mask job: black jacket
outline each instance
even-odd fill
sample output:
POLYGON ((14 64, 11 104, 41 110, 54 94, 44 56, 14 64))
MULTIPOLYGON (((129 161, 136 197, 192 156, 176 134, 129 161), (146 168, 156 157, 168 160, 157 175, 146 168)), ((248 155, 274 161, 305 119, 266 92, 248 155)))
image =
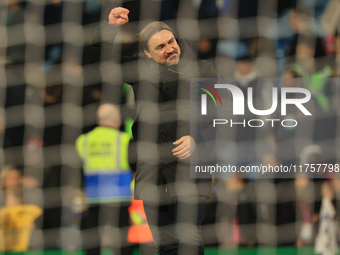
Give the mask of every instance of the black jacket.
MULTIPOLYGON (((100 53, 101 61, 97 63, 104 79, 119 86, 124 82, 132 85, 136 100, 137 114, 133 130, 133 136, 137 142, 137 153, 138 157, 136 175, 135 198, 143 200, 157 201, 161 198, 162 190, 165 190, 164 183, 172 196, 201 195, 209 197, 211 190, 211 179, 191 179, 189 170, 190 160, 196 152, 189 159, 181 160, 172 155, 172 150, 175 146, 172 143, 183 136, 190 135, 190 97, 192 93, 190 89, 190 78, 217 78, 218 74, 210 63, 197 59, 191 50, 183 40, 179 39, 177 41, 181 49, 181 55, 179 64, 169 67, 158 63, 148 58, 142 53, 129 57, 120 57, 119 51, 113 43, 118 27, 108 25, 105 21, 96 29, 92 54, 93 59, 98 59, 100 53)), ((209 128, 202 128, 197 137, 195 142, 202 142, 212 149, 214 135, 209 128)))

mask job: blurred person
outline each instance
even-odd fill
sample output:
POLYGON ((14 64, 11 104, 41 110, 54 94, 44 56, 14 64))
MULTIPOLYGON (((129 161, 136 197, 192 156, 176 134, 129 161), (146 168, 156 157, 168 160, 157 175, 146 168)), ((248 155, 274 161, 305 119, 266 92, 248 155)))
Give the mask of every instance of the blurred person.
POLYGON ((42 98, 44 102, 44 106, 48 106, 53 105, 60 104, 62 100, 61 98, 62 94, 62 85, 52 85, 54 86, 49 86, 47 87, 43 90, 41 90, 40 95, 42 98))
MULTIPOLYGON (((333 73, 332 78, 336 78, 340 77, 340 37, 339 32, 336 32, 332 41, 331 40, 331 45, 333 46, 334 58, 335 65, 331 67, 333 67, 333 73)), ((336 81, 338 80, 336 79, 331 79, 330 83, 325 94, 329 96, 330 105, 336 105, 338 101, 337 89, 338 85, 336 81)), ((332 114, 336 115, 336 112, 334 112, 334 106, 332 114)))
POLYGON ((336 213, 335 209, 331 201, 334 199, 334 191, 331 186, 329 182, 324 182, 322 186, 322 202, 320 214, 320 221, 318 234, 315 241, 315 254, 338 254, 337 236, 336 225, 334 220, 336 213))
POLYGON ((296 236, 296 216, 295 197, 294 180, 290 179, 284 177, 275 179, 276 199, 276 205, 275 226, 277 230, 277 244, 284 245, 295 245, 297 239, 296 236))
MULTIPOLYGON (((337 173, 332 177, 331 181, 331 185, 333 189, 334 193, 334 199, 333 201, 335 202, 334 207, 335 205, 336 217, 335 216, 336 223, 336 229, 337 233, 340 233, 340 220, 339 216, 340 208, 340 174, 338 173, 337 173)), ((340 240, 340 236, 338 235, 337 234, 338 241, 340 240)))
POLYGON ((19 169, 12 165, 7 165, 2 168, 1 174, 1 182, 2 180, 1 187, 2 187, 1 204, 2 205, 6 206, 13 203, 18 204, 28 204, 32 205, 41 206, 42 202, 40 199, 40 193, 36 194, 35 189, 40 186, 39 180, 31 173, 35 171, 25 169, 25 176, 19 169))
POLYGON ((213 64, 215 60, 218 40, 218 29, 217 23, 218 19, 217 19, 219 12, 216 0, 210 1, 212 0, 201 0, 203 1, 192 2, 193 6, 195 5, 199 5, 198 16, 197 20, 208 20, 209 22, 208 24, 204 24, 200 25, 200 34, 201 38, 198 43, 198 48, 197 59, 203 59, 209 61, 213 64), (212 39, 211 35, 215 35, 212 39))
MULTIPOLYGON (((329 97, 331 88, 329 82, 329 78, 333 75, 333 71, 331 67, 328 59, 321 59, 317 54, 317 42, 313 37, 306 35, 300 35, 297 41, 295 51, 295 56, 289 60, 287 65, 287 69, 293 70, 299 74, 303 79, 303 83, 304 87, 313 92, 313 96, 319 106, 323 112, 328 113, 330 110, 330 102, 329 97)), ((323 55, 325 53, 320 53, 323 55)))
MULTIPOLYGON (((301 87, 301 83, 298 78, 301 78, 301 75, 300 75, 295 71, 291 69, 287 69, 283 72, 282 77, 282 82, 283 82, 282 86, 287 88, 296 87, 301 87)), ((287 96, 295 97, 294 96, 296 95, 292 94, 291 94, 287 96)))
POLYGON ((47 83, 45 88, 40 91, 40 97, 42 98, 44 106, 44 116, 45 114, 44 123, 44 130, 43 135, 41 138, 43 147, 47 147, 55 145, 58 145, 62 143, 63 128, 64 126, 62 120, 62 101, 63 89, 68 85, 62 84, 55 84, 55 78, 56 76, 59 82, 61 75, 58 71, 54 70, 54 78, 52 73, 53 72, 47 72, 46 75, 47 83))
POLYGON ((277 64, 277 60, 275 52, 275 45, 272 40, 262 36, 259 36, 254 38, 250 41, 249 48, 249 52, 251 56, 254 56, 254 62, 256 70, 257 70, 261 77, 270 78, 276 78, 278 74, 277 71, 278 68, 277 64))
MULTIPOLYGON (((62 166, 55 162, 61 162, 59 156, 54 154, 53 159, 46 156, 46 150, 53 145, 59 145, 61 140, 61 130, 62 124, 55 125, 56 120, 58 123, 58 104, 56 98, 50 90, 49 95, 45 95, 45 91, 38 94, 45 104, 44 110, 45 122, 43 132, 39 134, 40 132, 33 134, 25 139, 26 141, 23 147, 24 159, 24 176, 23 183, 25 190, 24 197, 26 201, 42 207, 44 216, 41 221, 37 222, 41 228, 44 235, 49 236, 43 240, 44 249, 51 249, 59 247, 59 237, 58 233, 62 226, 62 213, 68 209, 61 204, 63 198, 59 188, 60 188, 62 180, 60 177, 62 173, 62 166), (42 206, 47 204, 51 206, 42 206)), ((68 169, 64 171, 69 173, 68 169)))
POLYGON ((326 158, 330 155, 326 155, 325 146, 322 147, 316 144, 312 144, 306 146, 302 149, 299 157, 300 161, 299 164, 303 166, 303 171, 305 171, 304 176, 306 178, 312 178, 309 180, 310 184, 308 185, 313 187, 313 193, 315 200, 312 206, 314 209, 312 212, 313 215, 312 220, 312 224, 319 223, 320 219, 320 215, 322 200, 321 202, 322 192, 322 186, 325 181, 331 178, 333 173, 327 167, 330 161, 326 158), (315 168, 319 168, 319 166, 323 168, 322 171, 312 171, 310 167, 315 166, 315 168))
POLYGON ((314 239, 314 224, 316 223, 317 215, 318 214, 314 214, 314 206, 316 198, 315 193, 313 182, 308 178, 308 174, 301 173, 296 176, 294 181, 296 200, 296 223, 297 237, 296 246, 299 247, 311 245, 314 239))
POLYGON ((7 165, 1 171, 1 188, 4 192, 5 203, 0 209, 0 251, 23 252, 27 251, 35 221, 42 213, 42 209, 36 205, 24 204, 23 200, 22 173, 14 166, 7 165))
POLYGON ((17 201, 14 203, 19 203, 21 204, 29 202, 31 204, 38 204, 29 199, 31 189, 37 187, 38 180, 30 174, 28 175, 23 175, 21 171, 16 167, 12 165, 7 165, 2 168, 1 173, 1 189, 2 193, 1 197, 2 197, 1 205, 7 206, 8 201, 17 201), (23 200, 25 197, 25 201, 23 200))
MULTIPOLYGON (((301 152, 299 157, 300 161, 299 163, 302 165, 308 165, 315 164, 313 165, 324 164, 329 163, 326 159, 328 155, 324 155, 326 154, 325 148, 319 145, 315 144, 311 144, 302 148, 301 152)), ((313 182, 317 182, 321 181, 322 182, 327 179, 331 178, 332 174, 332 172, 327 168, 322 171, 308 172, 308 176, 313 178, 313 182)))
MULTIPOLYGON (((199 156, 195 152, 197 143, 205 144, 209 152, 213 152, 211 130, 200 132, 195 140, 190 135, 190 112, 189 107, 190 91, 189 86, 190 78, 217 78, 218 75, 210 63, 198 60, 184 40, 174 34, 171 28, 162 22, 153 22, 146 26, 139 34, 139 42, 140 54, 122 58, 113 53, 115 49, 113 42, 120 25, 126 24, 129 20, 129 10, 120 7, 112 10, 108 18, 96 30, 94 40, 94 47, 92 56, 93 62, 98 64, 102 73, 110 75, 110 82, 126 82, 132 85, 136 98, 136 103, 138 115, 132 129, 134 137, 138 144, 135 199, 143 200, 146 215, 159 254, 203 254, 204 250, 200 230, 206 200, 212 189, 210 179, 190 179, 190 158, 199 156), (119 69, 114 62, 123 61, 119 69), (116 78, 122 76, 122 81, 116 78)), ((226 108, 228 112, 228 117, 230 108, 226 108)))
MULTIPOLYGON (((28 139, 32 139, 32 150, 40 148, 52 146, 61 144, 62 136, 63 132, 62 109, 63 91, 67 88, 67 84, 63 84, 62 77, 61 68, 55 68, 45 72, 45 86, 38 91, 40 98, 42 101, 44 113, 44 128, 43 133, 35 138, 31 137, 28 139)), ((69 69, 69 65, 65 65, 65 69, 69 69)))
POLYGON ((82 101, 84 106, 91 104, 99 104, 99 103, 102 99, 102 91, 101 84, 93 84, 95 85, 91 85, 84 87, 83 92, 83 99, 82 101))
MULTIPOLYGON (((4 93, 6 93, 4 106, 5 108, 23 104, 25 100, 25 96, 26 86, 23 84, 17 69, 18 65, 22 65, 25 61, 25 35, 24 31, 25 13, 23 1, 13 0, 5 0, 1 6, 3 22, 6 36, 1 36, 0 48, 0 52, 4 51, 0 55, 4 57, 4 61, 0 60, 5 67, 6 84, 4 93)), ((19 124, 13 127, 7 127, 5 133, 3 143, 3 147, 5 148, 17 146, 22 146, 23 140, 24 126, 19 124)), ((16 159, 19 163, 21 159, 19 155, 16 158, 9 161, 14 162, 16 159)), ((19 123, 24 123, 23 119, 19 118, 19 123)), ((5 155, 8 155, 5 149, 5 155)))
MULTIPOLYGON (((293 105, 288 105, 286 109, 287 118, 296 120, 299 124, 294 127, 284 127, 281 125, 275 126, 268 135, 275 146, 278 158, 284 165, 297 164, 303 150, 309 146, 314 144, 318 145, 319 144, 326 148, 331 153, 333 144, 331 142, 326 144, 321 141, 329 139, 333 139, 335 136, 336 123, 332 112, 325 114, 319 106, 317 101, 318 91, 314 95, 314 90, 308 89, 312 95, 311 100, 306 105, 307 109, 312 109, 312 117, 307 117, 298 109, 293 105), (297 140, 302 138, 310 141, 302 147, 300 143, 296 143, 297 140)), ((321 79, 311 79, 304 77, 298 72, 290 67, 287 66, 286 70, 283 73, 280 82, 282 88, 298 88, 305 87, 305 84, 317 83, 321 79)), ((301 93, 290 93, 286 96, 291 99, 304 97, 301 93)), ((278 105, 281 105, 280 98, 279 99, 278 105)))
POLYGON ((128 208, 130 204, 132 194, 131 189, 132 174, 128 160, 128 149, 130 138, 127 133, 119 131, 121 124, 121 118, 119 110, 115 105, 109 104, 102 104, 97 111, 97 119, 98 127, 86 134, 81 135, 76 141, 76 148, 80 157, 83 161, 84 178, 87 202, 89 207, 88 210, 87 226, 84 232, 84 243, 87 255, 100 254, 102 240, 100 228, 108 224, 111 228, 111 231, 115 231, 113 240, 111 244, 115 254, 120 255, 131 254, 131 250, 128 246, 127 239, 129 220, 129 215, 128 208))
MULTIPOLYGON (((297 151, 297 147, 295 143, 296 136, 301 132, 308 133, 304 129, 304 122, 305 117, 295 106, 289 105, 287 107, 287 118, 297 120, 299 124, 295 127, 285 127, 278 125, 271 129, 267 137, 272 143, 275 149, 278 161, 284 165, 295 164, 299 154, 297 151)), ((295 71, 291 69, 287 68, 283 73, 281 77, 281 84, 282 88, 298 88, 303 86, 302 76, 295 71)), ((295 98, 301 95, 298 93, 290 93, 286 96, 289 98, 295 98)), ((285 177, 287 177, 288 173, 284 173, 285 177)), ((280 106, 280 98, 278 104, 280 106)))
POLYGON ((334 72, 333 77, 340 77, 340 35, 336 35, 334 41, 334 45, 335 61, 335 70, 332 72, 334 72))
POLYGON ((256 234, 255 227, 257 216, 255 203, 254 188, 252 184, 248 183, 245 175, 240 173, 238 174, 234 174, 225 180, 225 182, 218 185, 218 200, 219 200, 217 212, 217 217, 220 224, 220 240, 222 247, 244 246, 251 247, 255 245, 256 241, 256 234))
POLYGON ((21 191, 22 185, 22 175, 20 171, 16 167, 11 165, 6 165, 8 166, 4 166, 1 171, 1 189, 6 192, 6 191, 16 189, 20 189, 21 191))
POLYGON ((217 40, 205 39, 203 39, 199 41, 198 46, 198 58, 201 59, 211 59, 215 58, 216 54, 216 46, 217 40))
MULTIPOLYGON (((63 19, 63 7, 65 6, 62 0, 48 0, 44 6, 43 26, 50 27, 52 28, 46 30, 47 32, 47 38, 54 35, 49 35, 50 31, 53 31, 53 33, 61 33, 61 23, 63 19)), ((45 45, 45 59, 43 65, 45 69, 49 69, 53 65, 60 64, 62 60, 61 61, 63 49, 63 43, 54 43, 52 44, 45 45)))
POLYGON ((255 181, 255 188, 257 200, 258 201, 257 208, 258 215, 257 220, 257 235, 259 243, 270 246, 281 244, 291 244, 296 241, 295 234, 295 207, 294 200, 295 196, 294 187, 294 183, 291 178, 292 176, 287 173, 282 174, 274 170, 281 167, 282 163, 279 159, 277 154, 273 152, 265 154, 262 159, 262 165, 268 167, 268 172, 267 172, 255 181))
POLYGON ((280 165, 280 163, 273 152, 271 153, 266 153, 262 158, 262 165, 268 167, 269 171, 261 175, 256 177, 260 177, 255 180, 254 186, 254 190, 256 198, 257 214, 256 225, 256 229, 257 241, 259 245, 272 246, 277 245, 277 229, 275 225, 276 215, 276 207, 277 199, 276 194, 275 179, 275 173, 274 168, 280 165), (271 166, 273 170, 270 169, 271 166))
MULTIPOLYGON (((248 95, 249 97, 248 89, 252 88, 252 96, 254 109, 265 110, 271 107, 272 90, 274 86, 272 80, 268 79, 261 79, 261 75, 255 65, 255 58, 250 55, 245 55, 247 56, 241 57, 237 60, 236 67, 233 77, 233 83, 240 88, 244 95, 248 95)), ((255 128, 248 125, 241 125, 236 126, 234 129, 235 134, 229 139, 235 142, 237 159, 236 163, 238 166, 255 165, 259 163, 264 152, 263 152, 268 146, 266 138, 267 134, 265 127, 261 128, 255 128)), ((241 123, 245 121, 245 123, 252 119, 259 119, 258 116, 253 113, 246 107, 244 115, 240 115, 236 117, 237 122, 241 123)), ((269 118, 270 116, 262 117, 262 119, 269 118)))
POLYGON ((237 60, 236 67, 233 77, 239 81, 239 84, 241 88, 252 86, 248 84, 251 84, 256 78, 260 77, 260 75, 254 64, 254 58, 250 55, 246 55, 246 56, 238 58, 237 60))
MULTIPOLYGON (((320 23, 320 22, 313 17, 313 13, 315 15, 314 11, 320 7, 320 3, 316 4, 314 1, 315 6, 305 6, 301 3, 297 6, 291 0, 290 6, 286 6, 286 9, 282 12, 277 20, 279 24, 274 26, 267 31, 269 32, 268 36, 272 38, 274 35, 277 39, 276 43, 277 47, 276 54, 278 58, 279 74, 281 75, 285 68, 287 61, 286 57, 295 56, 296 45, 297 45, 300 36, 308 36, 313 38, 315 47, 317 52, 316 57, 323 56, 321 52, 322 52, 322 37, 324 36, 324 32, 320 23), (277 30, 274 33, 274 29, 277 30)), ((319 9, 318 11, 320 16, 319 9)))
MULTIPOLYGON (((255 66, 254 59, 250 55, 246 55, 246 56, 239 58, 236 63, 236 68, 233 77, 237 86, 241 89, 245 96, 248 88, 253 88, 253 96, 255 104, 258 106, 262 94, 261 91, 263 88, 262 84, 258 84, 259 73, 255 66)), ((235 128, 236 134, 231 138, 235 140, 237 148, 237 162, 238 166, 245 165, 255 164, 257 160, 256 156, 256 152, 255 145, 258 131, 262 131, 248 126, 236 125, 238 126, 235 128)), ((244 116, 239 116, 237 122, 242 122, 244 118, 247 121, 254 118, 255 115, 248 110, 247 109, 244 116)), ((264 109, 262 108, 254 107, 257 109, 264 109)), ((261 100, 264 104, 265 100, 261 100)))
POLYGON ((293 66, 296 64, 301 67, 298 70, 296 66, 295 69, 301 76, 311 75, 318 71, 322 70, 328 63, 324 61, 321 57, 325 56, 325 51, 324 47, 320 41, 320 40, 314 38, 313 35, 306 34, 302 34, 297 37, 295 42, 292 48, 288 54, 288 65, 293 66))
POLYGON ((298 34, 312 35, 316 37, 315 31, 311 26, 311 20, 312 20, 311 16, 311 12, 308 8, 298 7, 291 10, 290 9, 289 19, 289 23, 290 27, 295 34, 295 36, 298 34))
POLYGON ((24 36, 24 28, 25 12, 22 4, 17 0, 8 0, 4 1, 7 8, 7 18, 6 22, 7 34, 7 45, 0 45, 0 49, 6 49, 6 59, 5 64, 8 66, 22 64, 25 62, 25 44, 23 43, 25 39, 24 36))
MULTIPOLYGON (((42 177, 43 161, 43 149, 44 145, 42 140, 40 136, 38 135, 32 135, 25 144, 24 148, 25 162, 26 167, 25 172, 25 180, 27 180, 31 178, 31 177, 35 179, 38 182, 39 176, 40 178, 42 177)), ((34 180, 31 180, 27 182, 30 182, 29 186, 36 186, 35 187, 39 186, 38 183, 37 184, 33 185, 34 180)))
MULTIPOLYGON (((275 178, 275 167, 276 167, 280 166, 281 162, 277 159, 277 157, 274 152, 271 152, 264 154, 261 161, 262 165, 267 167, 268 170, 263 177, 267 179, 275 178)), ((276 143, 275 145, 272 146, 276 146, 276 143)))
POLYGON ((322 16, 322 23, 323 29, 324 29, 327 36, 334 35, 339 28, 339 24, 340 4, 338 1, 334 0, 329 0, 326 7, 324 12, 322 16))

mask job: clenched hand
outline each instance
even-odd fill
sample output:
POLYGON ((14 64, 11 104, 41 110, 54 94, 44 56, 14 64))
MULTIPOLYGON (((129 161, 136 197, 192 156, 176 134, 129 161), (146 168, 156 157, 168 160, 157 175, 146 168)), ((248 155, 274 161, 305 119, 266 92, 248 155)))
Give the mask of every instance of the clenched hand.
POLYGON ((108 20, 108 24, 118 26, 123 25, 127 23, 128 23, 129 19, 128 17, 129 11, 128 9, 122 7, 118 7, 113 9, 112 9, 108 17, 109 21, 108 20))

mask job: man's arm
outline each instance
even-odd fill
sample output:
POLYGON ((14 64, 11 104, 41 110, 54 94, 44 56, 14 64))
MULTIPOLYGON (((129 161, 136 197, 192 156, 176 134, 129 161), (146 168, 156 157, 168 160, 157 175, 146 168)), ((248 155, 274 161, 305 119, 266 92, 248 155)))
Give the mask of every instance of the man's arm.
POLYGON ((104 20, 96 29, 94 34, 93 43, 90 59, 91 64, 92 64, 99 70, 103 73, 112 74, 106 77, 118 78, 120 76, 117 74, 113 75, 113 71, 121 70, 123 82, 132 83, 138 79, 138 75, 136 71, 137 61, 137 56, 127 57, 122 58, 120 54, 120 47, 116 47, 114 41, 120 26, 125 24, 129 21, 128 16, 129 10, 121 7, 116 8, 112 9, 107 19, 104 20), (121 64, 121 59, 124 61, 121 64))
POLYGON ((93 46, 91 54, 91 63, 98 63, 101 61, 110 61, 112 57, 113 49, 113 43, 120 26, 126 24, 128 21, 128 16, 129 10, 119 7, 111 10, 111 11, 107 19, 105 20, 96 28, 93 40, 93 46))

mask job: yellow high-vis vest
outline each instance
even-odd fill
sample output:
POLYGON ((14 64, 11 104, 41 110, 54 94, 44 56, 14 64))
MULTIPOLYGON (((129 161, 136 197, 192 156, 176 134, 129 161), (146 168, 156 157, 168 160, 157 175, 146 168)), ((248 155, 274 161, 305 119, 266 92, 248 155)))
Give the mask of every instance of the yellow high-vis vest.
POLYGON ((85 178, 86 195, 88 203, 99 203, 125 201, 130 201, 132 193, 130 186, 132 175, 129 165, 128 158, 128 149, 130 138, 128 134, 112 128, 100 126, 88 133, 79 136, 76 142, 76 148, 80 157, 83 161, 83 166, 85 178))

